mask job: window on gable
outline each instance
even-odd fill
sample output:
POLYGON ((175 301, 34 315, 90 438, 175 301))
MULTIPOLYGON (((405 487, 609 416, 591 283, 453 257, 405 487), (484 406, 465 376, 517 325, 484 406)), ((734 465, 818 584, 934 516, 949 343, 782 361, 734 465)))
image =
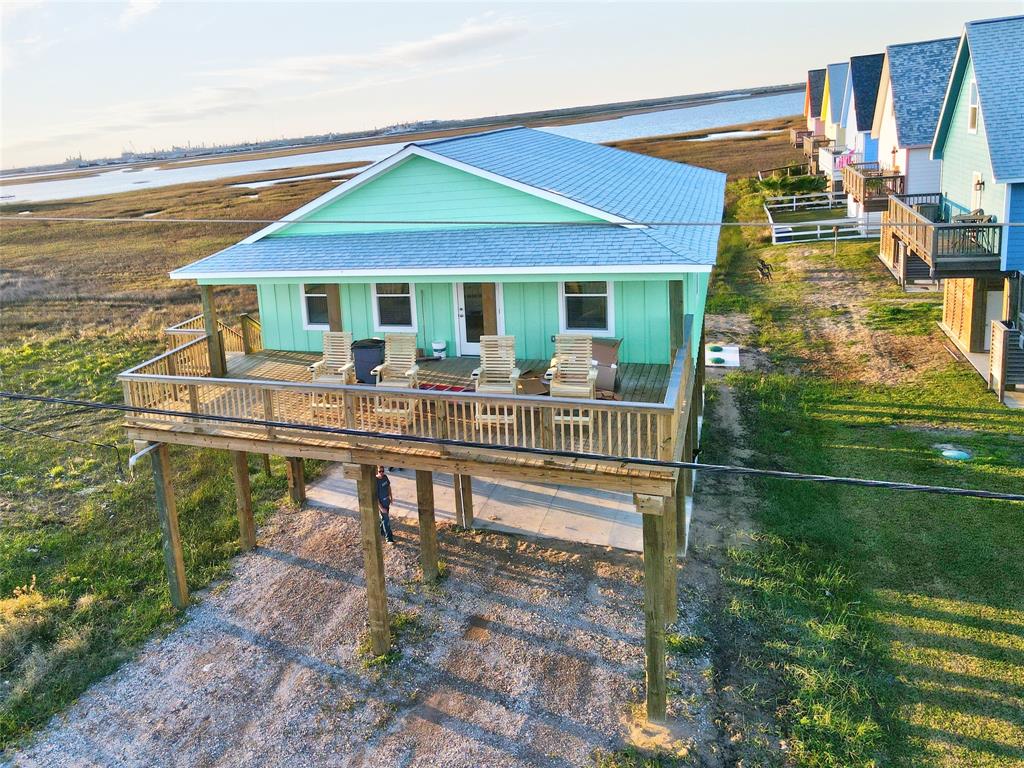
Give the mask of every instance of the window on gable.
POLYGON ((612 313, 612 301, 609 283, 604 281, 576 281, 562 283, 562 330, 569 332, 589 332, 595 335, 609 335, 613 334, 612 313))
POLYGON ((979 115, 979 99, 976 81, 971 81, 969 89, 968 124, 968 133, 976 133, 978 129, 979 115))
POLYGON ((375 283, 373 287, 374 299, 374 311, 377 330, 415 330, 415 304, 413 283, 375 283))
POLYGON ((326 284, 303 284, 302 290, 304 321, 304 327, 308 330, 329 330, 327 291, 326 284))

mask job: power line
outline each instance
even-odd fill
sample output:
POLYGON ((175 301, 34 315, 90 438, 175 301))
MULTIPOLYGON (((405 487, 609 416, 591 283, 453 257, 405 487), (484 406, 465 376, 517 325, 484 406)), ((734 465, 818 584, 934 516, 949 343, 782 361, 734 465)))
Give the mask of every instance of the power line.
MULTIPOLYGON (((274 224, 331 225, 362 225, 481 226, 499 226, 618 227, 642 226, 647 227, 766 227, 771 224, 766 221, 632 221, 613 222, 603 220, 591 221, 512 221, 491 220, 471 221, 460 220, 356 219, 303 220, 299 219, 244 219, 157 217, 90 217, 11 215, 0 215, 0 221, 60 223, 127 223, 158 224, 219 224, 238 225, 245 224, 268 225, 274 224)), ((1011 227, 1024 227, 1024 222, 1000 222, 989 224, 952 224, 941 222, 900 223, 901 227, 1011 227)), ((819 221, 799 222, 803 224, 834 224, 837 219, 824 219, 819 221)))
POLYGON ((675 469, 690 469, 707 472, 873 488, 900 491, 985 499, 1024 502, 1024 494, 928 485, 859 478, 770 470, 741 466, 617 456, 603 454, 483 443, 472 441, 378 432, 362 430, 208 414, 194 414, 178 411, 120 404, 78 400, 0 391, 0 397, 12 400, 87 407, 97 409, 162 416, 182 417, 187 415, 201 420, 358 437, 487 450, 497 450, 535 455, 675 469))

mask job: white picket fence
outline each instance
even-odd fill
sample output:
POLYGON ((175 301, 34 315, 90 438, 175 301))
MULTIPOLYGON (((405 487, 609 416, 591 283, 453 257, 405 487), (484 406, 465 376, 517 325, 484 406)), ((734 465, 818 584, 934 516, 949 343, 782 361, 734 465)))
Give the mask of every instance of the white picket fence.
POLYGON ((830 239, 854 239, 879 236, 881 226, 876 222, 846 216, 801 222, 777 222, 774 217, 780 213, 803 211, 832 211, 838 209, 846 210, 847 195, 842 192, 823 192, 810 194, 769 197, 765 199, 764 208, 770 227, 773 244, 805 242, 830 239))

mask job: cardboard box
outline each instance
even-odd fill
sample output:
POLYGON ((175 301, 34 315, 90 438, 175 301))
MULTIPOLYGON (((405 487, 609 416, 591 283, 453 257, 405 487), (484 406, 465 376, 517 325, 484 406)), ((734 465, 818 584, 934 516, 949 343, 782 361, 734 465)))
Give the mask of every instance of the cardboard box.
POLYGON ((621 339, 611 338, 593 338, 593 359, 597 364, 598 374, 596 384, 597 389, 613 392, 618 388, 618 351, 621 344, 621 339))

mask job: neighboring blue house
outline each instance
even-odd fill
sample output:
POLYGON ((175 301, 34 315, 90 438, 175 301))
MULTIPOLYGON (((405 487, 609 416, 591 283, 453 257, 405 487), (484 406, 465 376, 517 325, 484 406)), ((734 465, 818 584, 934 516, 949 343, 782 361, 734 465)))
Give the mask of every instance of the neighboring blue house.
MULTIPOLYGON (((939 205, 941 220, 955 222, 956 216, 975 212, 998 222, 1024 222, 1024 16, 968 22, 960 39, 931 150, 932 158, 942 163, 939 205)), ((945 330, 966 353, 1002 352, 989 346, 998 342, 999 322, 1019 336, 1022 321, 1021 274, 1024 269, 1024 227, 1006 227, 964 231, 976 246, 985 243, 985 238, 1000 238, 990 244, 996 259, 962 255, 956 279, 946 280, 945 330)), ((1011 377, 1016 373, 1024 384, 1024 352, 1019 363, 1015 363, 1017 349, 1012 349, 1008 361, 992 360, 992 366, 1005 368, 1011 377)))

